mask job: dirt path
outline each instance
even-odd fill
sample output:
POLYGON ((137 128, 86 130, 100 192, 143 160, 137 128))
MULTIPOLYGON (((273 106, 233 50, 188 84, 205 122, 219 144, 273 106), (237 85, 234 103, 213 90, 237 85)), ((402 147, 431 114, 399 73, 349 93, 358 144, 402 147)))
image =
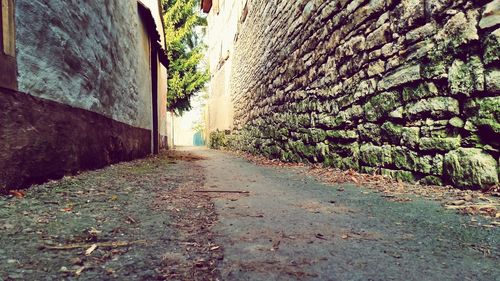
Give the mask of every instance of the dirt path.
POLYGON ((324 185, 305 175, 304 168, 282 168, 258 166, 242 158, 216 151, 199 149, 165 154, 158 157, 121 164, 42 185, 14 195, 19 197, 0 197, 0 280, 500 280, 499 255, 499 228, 481 228, 484 218, 474 217, 475 225, 471 225, 471 218, 442 208, 439 202, 416 198, 410 201, 395 202, 373 190, 347 185, 324 185), (247 191, 250 193, 202 193, 208 191, 247 191))
POLYGON ((327 186, 305 176, 299 168, 277 168, 257 166, 243 159, 220 152, 204 150, 197 153, 209 159, 201 162, 207 172, 205 189, 250 191, 249 195, 214 196, 219 220, 215 230, 218 234, 217 243, 224 245, 225 257, 221 268, 223 280, 500 280, 499 256, 499 243, 500 233, 498 228, 469 227, 471 218, 442 208, 438 202, 416 198, 407 202, 393 202, 371 190, 347 185, 327 186))
POLYGON ((200 158, 184 153, 175 153, 153 158, 115 165, 102 170, 86 173, 29 189, 27 193, 20 192, 17 198, 0 197, 0 280, 215 280, 219 274, 217 264, 222 257, 222 248, 214 244, 210 229, 216 218, 213 205, 208 196, 191 192, 204 184, 204 172, 196 161, 200 158))

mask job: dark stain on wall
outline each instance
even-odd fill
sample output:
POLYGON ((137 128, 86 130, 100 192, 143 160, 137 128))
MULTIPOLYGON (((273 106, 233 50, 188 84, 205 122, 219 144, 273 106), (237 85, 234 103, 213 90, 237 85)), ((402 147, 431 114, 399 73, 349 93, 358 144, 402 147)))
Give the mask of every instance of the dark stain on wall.
POLYGON ((32 96, 27 94, 0 88, 0 191, 9 189, 26 187, 32 184, 38 184, 50 179, 57 179, 69 174, 73 174, 79 171, 100 168, 108 164, 140 158, 151 153, 151 134, 150 130, 138 128, 113 120, 100 114, 32 96))

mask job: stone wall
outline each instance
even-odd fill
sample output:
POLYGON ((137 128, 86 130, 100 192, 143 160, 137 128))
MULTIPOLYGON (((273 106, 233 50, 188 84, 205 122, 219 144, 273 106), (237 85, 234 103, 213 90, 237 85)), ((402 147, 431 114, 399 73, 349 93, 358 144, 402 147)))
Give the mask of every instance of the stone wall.
POLYGON ((398 179, 429 184, 452 184, 461 188, 485 188, 498 183, 498 169, 500 130, 500 40, 499 1, 463 0, 343 0, 280 1, 254 0, 248 2, 248 14, 240 26, 233 56, 232 92, 235 108, 235 129, 231 139, 233 145, 252 152, 287 161, 318 162, 343 169, 353 169, 369 173, 381 173, 398 179))

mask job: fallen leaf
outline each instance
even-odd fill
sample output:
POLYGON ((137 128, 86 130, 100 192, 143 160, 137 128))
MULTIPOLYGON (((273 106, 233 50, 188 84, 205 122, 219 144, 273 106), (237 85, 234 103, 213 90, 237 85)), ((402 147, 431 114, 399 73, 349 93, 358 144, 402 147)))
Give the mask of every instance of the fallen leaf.
POLYGON ((9 192, 9 193, 17 198, 21 198, 25 197, 25 194, 27 194, 23 191, 17 190, 13 190, 9 192))
POLYGON ((86 267, 82 266, 80 267, 75 271, 75 275, 78 276, 82 275, 81 274, 85 268, 86 267))
POLYGON ((86 257, 87 256, 91 255, 93 251, 97 248, 97 244, 95 244, 91 245, 85 252, 86 257))
POLYGON ((457 206, 463 205, 467 202, 464 200, 453 200, 455 201, 451 201, 447 202, 447 205, 450 205, 457 206))

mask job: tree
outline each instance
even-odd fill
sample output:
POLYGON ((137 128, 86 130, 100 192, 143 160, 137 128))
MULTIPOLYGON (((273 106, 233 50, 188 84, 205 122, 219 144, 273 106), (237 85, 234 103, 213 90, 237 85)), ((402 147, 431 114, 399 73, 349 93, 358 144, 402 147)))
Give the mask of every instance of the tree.
POLYGON ((197 93, 204 88, 206 83, 209 79, 208 69, 202 66, 206 46, 201 42, 200 33, 196 28, 200 26, 206 26, 206 19, 200 16, 199 9, 199 0, 162 0, 163 9, 166 11, 164 15, 165 33, 167 54, 169 59, 168 78, 167 109, 179 115, 191 109, 191 98, 197 93))

